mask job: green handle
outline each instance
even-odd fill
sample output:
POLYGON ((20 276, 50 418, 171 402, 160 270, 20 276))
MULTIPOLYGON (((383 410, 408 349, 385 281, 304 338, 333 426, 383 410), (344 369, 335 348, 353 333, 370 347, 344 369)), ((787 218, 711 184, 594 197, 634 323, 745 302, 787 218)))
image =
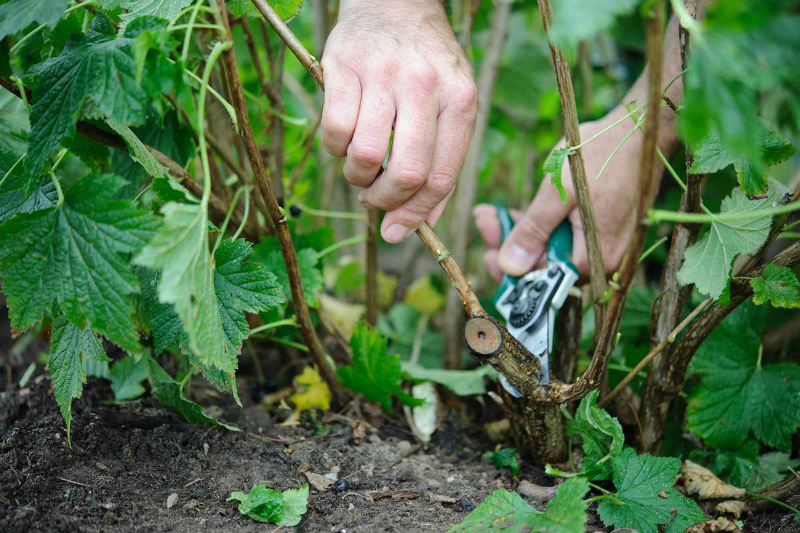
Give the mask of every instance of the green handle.
MULTIPOLYGON (((573 244, 573 235, 571 226, 568 220, 564 220, 552 233, 548 242, 547 249, 547 258, 549 262, 562 262, 577 274, 579 273, 577 267, 572 263, 571 259, 573 244)), ((514 224, 513 220, 509 211, 505 206, 495 203, 501 228, 501 243, 505 241, 513 228, 514 224)), ((518 278, 504 274, 501 280, 501 284, 495 295, 495 302, 505 292, 507 288, 516 284, 518 278)))

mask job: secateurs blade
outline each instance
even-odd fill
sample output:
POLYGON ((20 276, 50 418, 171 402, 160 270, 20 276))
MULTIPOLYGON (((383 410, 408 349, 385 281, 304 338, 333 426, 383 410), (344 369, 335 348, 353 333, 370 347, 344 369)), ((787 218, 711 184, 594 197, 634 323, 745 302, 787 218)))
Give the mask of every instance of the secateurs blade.
MULTIPOLYGON (((572 249, 572 231, 568 221, 563 221, 551 235, 547 248, 547 267, 529 272, 521 277, 503 276, 500 286, 494 297, 495 307, 505 320, 508 331, 518 340, 540 361, 541 367, 540 384, 548 384, 550 380, 549 371, 549 355, 552 349, 555 318, 556 311, 562 306, 570 290, 578 278, 578 269, 570 260, 572 249)), ((501 227, 501 239, 505 240, 513 227, 513 221, 508 210, 502 206, 496 206, 501 227)), ((500 374, 499 379, 504 388, 513 396, 518 398, 522 395, 507 379, 504 375, 500 374)))

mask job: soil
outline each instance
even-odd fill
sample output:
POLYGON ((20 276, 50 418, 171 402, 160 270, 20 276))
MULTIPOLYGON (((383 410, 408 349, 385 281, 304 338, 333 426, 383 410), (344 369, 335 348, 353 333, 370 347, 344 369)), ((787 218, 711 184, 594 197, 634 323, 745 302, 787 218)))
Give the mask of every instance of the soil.
MULTIPOLYGON (((3 378, 12 378, 0 401, 0 532, 123 532, 276 531, 277 526, 255 522, 237 512, 236 503, 225 500, 233 490, 247 491, 257 482, 282 491, 308 482, 304 473, 332 474, 345 481, 323 492, 311 488, 307 511, 295 532, 442 532, 460 521, 495 488, 515 489, 523 479, 544 486, 552 483, 541 471, 523 462, 521 475, 516 479, 480 458, 492 445, 471 426, 461 424, 457 416, 450 416, 440 427, 430 445, 421 448, 396 419, 367 425, 350 416, 329 419, 330 431, 316 436, 314 427, 279 427, 267 411, 255 404, 252 395, 243 395, 244 408, 229 404, 213 413, 243 429, 239 432, 186 423, 147 397, 118 405, 107 403, 113 396, 105 381, 90 379, 81 399, 73 403, 72 448, 67 445, 65 427, 52 393, 52 382, 40 366, 25 388, 15 386, 31 359, 48 348, 43 340, 35 340, 13 361, 9 354, 9 337, 0 325, 0 352, 7 363, 3 378), (354 428, 367 428, 362 439, 359 433, 354 428), (386 498, 373 492, 395 494, 386 498)), ((748 519, 745 531, 800 531, 790 514, 774 513, 748 519)), ((589 531, 604 531, 595 515, 590 512, 589 531)))

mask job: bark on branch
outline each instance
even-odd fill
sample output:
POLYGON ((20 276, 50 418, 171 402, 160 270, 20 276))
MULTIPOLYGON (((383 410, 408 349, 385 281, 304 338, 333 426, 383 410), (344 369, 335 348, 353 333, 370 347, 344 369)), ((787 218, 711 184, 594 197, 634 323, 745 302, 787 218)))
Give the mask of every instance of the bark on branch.
MULTIPOLYGON (((304 294, 296 253, 285 215, 282 211, 273 192, 267 171, 257 146, 247 110, 233 46, 223 53, 224 69, 240 128, 240 135, 269 215, 278 236, 290 284, 293 304, 304 339, 323 377, 337 400, 341 402, 347 397, 337 380, 334 370, 328 362, 323 348, 312 323, 304 294)), ((217 0, 217 5, 228 39, 233 41, 227 14, 227 8, 224 0, 217 0)))
MULTIPOLYGON (((595 218, 581 149, 570 151, 569 164, 582 226, 585 234, 590 273, 590 283, 595 303, 595 319, 596 331, 600 332, 605 319, 605 305, 599 301, 605 294, 607 286, 603 256, 599 241, 598 230, 595 218)), ((580 145, 579 121, 573 85, 568 62, 563 52, 551 42, 550 47, 558 85, 566 143, 569 148, 580 145)), ((550 0, 538 0, 539 9, 545 31, 548 33, 553 22, 553 12, 550 0)))

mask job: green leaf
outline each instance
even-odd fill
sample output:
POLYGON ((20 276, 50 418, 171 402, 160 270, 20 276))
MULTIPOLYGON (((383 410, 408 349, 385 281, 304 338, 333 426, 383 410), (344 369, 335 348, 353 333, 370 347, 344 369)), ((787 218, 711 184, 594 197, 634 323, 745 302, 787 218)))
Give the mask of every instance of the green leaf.
POLYGON ((732 152, 752 162, 760 160, 758 139, 761 124, 758 115, 759 93, 775 88, 796 83, 797 61, 794 51, 800 43, 796 29, 800 21, 797 17, 783 15, 780 9, 771 7, 765 12, 756 16, 726 14, 721 5, 719 9, 710 8, 702 32, 702 38, 693 41, 692 52, 684 79, 684 106, 679 117, 680 131, 690 145, 697 145, 713 130, 718 131, 722 141, 732 152))
POLYGON ((75 324, 82 325, 88 320, 95 330, 128 351, 138 351, 139 344, 132 317, 133 307, 128 295, 139 291, 138 281, 122 255, 136 253, 153 233, 158 221, 147 212, 135 208, 130 201, 114 199, 114 194, 125 183, 113 176, 90 175, 76 182, 65 193, 65 202, 57 207, 18 215, 0 225, 0 276, 3 280, 13 326, 21 331, 27 329, 37 322, 55 299, 69 319, 75 324))
POLYGON ((129 154, 132 160, 140 164, 147 174, 154 178, 161 178, 170 179, 168 169, 161 164, 156 159, 131 129, 109 118, 106 121, 109 127, 119 134, 125 142, 128 147, 129 154))
POLYGON ((134 61, 130 50, 131 38, 115 38, 113 25, 103 16, 99 15, 91 22, 88 34, 72 36, 59 56, 52 58, 33 68, 26 79, 36 84, 33 94, 30 141, 26 166, 31 174, 37 174, 52 152, 56 150, 61 139, 73 131, 81 110, 87 102, 92 102, 99 112, 121 125, 139 124, 144 122, 148 97, 136 82, 134 61))
POLYGON ((494 369, 488 365, 482 366, 472 370, 450 370, 435 368, 430 368, 408 361, 401 361, 401 369, 412 379, 430 381, 445 386, 459 396, 466 396, 484 394, 486 390, 485 377, 495 375, 494 369))
POLYGON ((765 267, 763 275, 749 280, 754 292, 753 301, 758 306, 770 300, 772 306, 782 308, 795 308, 800 307, 800 283, 791 269, 770 263, 765 267))
POLYGON ((716 130, 712 131, 700 144, 694 147, 692 165, 690 171, 696 174, 710 174, 723 169, 733 163, 741 187, 745 194, 749 196, 765 193, 768 188, 768 180, 765 166, 773 166, 789 159, 796 151, 792 143, 782 137, 761 122, 757 137, 760 160, 752 161, 747 159, 725 145, 716 130))
POLYGON ((244 312, 256 313, 277 308, 286 301, 282 288, 278 283, 275 275, 270 272, 261 264, 255 261, 245 261, 251 252, 251 244, 242 238, 234 241, 224 239, 215 253, 214 285, 219 305, 222 323, 229 349, 233 353, 238 354, 244 341, 249 334, 249 327, 244 312))
POLYGON ((85 358, 100 362, 109 361, 100 342, 94 335, 88 326, 82 329, 75 326, 65 316, 56 316, 53 321, 50 344, 50 349, 48 366, 54 386, 56 400, 66 424, 68 440, 71 440, 71 406, 72 400, 81 397, 83 384, 86 383, 86 375, 83 364, 85 358))
POLYGON ((355 328, 350 344, 353 351, 353 364, 348 366, 342 366, 337 369, 337 375, 342 384, 354 391, 363 394, 369 401, 380 402, 385 412, 391 413, 392 409, 391 397, 396 394, 405 405, 414 406, 422 405, 424 401, 412 397, 403 392, 400 385, 401 379, 401 367, 398 355, 387 355, 387 348, 386 341, 379 333, 363 323, 358 323, 355 328))
POLYGON ((111 368, 111 386, 115 399, 119 401, 130 400, 134 399, 142 395, 146 391, 140 383, 148 377, 148 365, 145 357, 143 357, 138 360, 133 356, 129 356, 116 362, 111 368))
POLYGON ((260 483, 253 486, 248 494, 238 491, 233 491, 226 501, 237 501, 241 502, 238 507, 239 512, 257 521, 277 524, 282 527, 292 527, 297 525, 307 510, 307 503, 309 492, 309 485, 303 485, 298 489, 290 489, 280 492, 266 487, 260 483))
MULTIPOLYGON (((748 255, 757 251, 765 241, 769 233, 773 217, 762 217, 724 222, 713 221, 708 231, 693 245, 687 249, 684 255, 684 264, 676 276, 681 285, 695 284, 698 291, 715 299, 719 298, 726 286, 734 258, 740 254, 748 255)), ((721 212, 727 214, 744 214, 755 210, 768 208, 783 203, 787 190, 777 182, 772 180, 768 199, 748 200, 742 190, 737 188, 722 201, 721 212)))
POLYGON ((666 525, 666 533, 680 533, 693 524, 707 518, 694 501, 681 495, 673 486, 680 469, 680 460, 676 458, 666 458, 654 457, 648 454, 637 455, 633 449, 625 448, 613 461, 613 480, 618 492, 613 496, 622 503, 609 500, 602 501, 598 508, 598 513, 605 524, 613 527, 634 529, 642 533, 657 533, 661 524, 666 525))
POLYGON ((226 373, 234 372, 237 367, 236 354, 228 349, 214 285, 214 273, 208 243, 208 224, 207 213, 202 205, 192 205, 169 202, 160 209, 164 217, 163 226, 133 261, 137 264, 161 271, 161 280, 158 287, 158 299, 160 303, 173 304, 189 339, 189 347, 201 363, 215 367, 226 373))
POLYGON ((530 521, 531 531, 546 533, 580 533, 584 532, 587 518, 586 511, 587 504, 583 499, 589 489, 588 481, 583 478, 573 478, 567 480, 557 488, 554 498, 548 503, 545 513, 533 516, 530 521))
POLYGON ((491 494, 459 524, 450 529, 450 533, 460 533, 490 531, 502 531, 506 533, 584 533, 586 518, 586 503, 582 500, 589 489, 588 482, 582 478, 573 478, 567 480, 559 486, 554 497, 548 504, 545 513, 537 511, 516 493, 501 489, 496 490, 491 494))
MULTIPOLYGON (((318 261, 317 252, 310 248, 297 250, 297 257, 305 298, 310 306, 318 307, 317 295, 323 289, 323 278, 322 273, 318 267, 318 261)), ((259 259, 266 269, 275 275, 279 284, 283 287, 286 298, 291 300, 291 289, 281 250, 274 246, 269 252, 263 254, 264 248, 260 250, 259 259)))
MULTIPOLYGON (((287 21, 293 18, 298 14, 303 3, 303 0, 268 0, 268 3, 283 20, 287 21)), ((260 13, 254 5, 251 0, 227 0, 229 9, 234 16, 239 17, 243 16, 256 17, 261 17, 260 13)))
POLYGON ((167 20, 171 22, 175 20, 183 8, 191 4, 192 0, 125 0, 118 3, 128 11, 121 16, 121 30, 124 30, 130 22, 139 17, 150 16, 167 20))
POLYGON ((489 457, 494 465, 499 469, 505 468, 509 468, 516 477, 520 471, 517 450, 513 448, 505 448, 492 452, 488 452, 484 455, 489 457))
POLYGON ((42 176, 37 180, 33 180, 23 172, 23 166, 17 154, 0 148, 0 179, 5 176, 4 180, 0 185, 0 223, 10 219, 19 214, 28 214, 52 208, 57 204, 58 196, 52 181, 48 176, 42 176))
POLYGON ((8 35, 20 32, 35 22, 52 27, 56 24, 63 14, 67 7, 67 0, 9 0, 8 2, 0 6, 0 41, 8 35))
POLYGON ((567 422, 567 433, 571 436, 581 437, 584 457, 581 463, 584 475, 590 480, 605 480, 611 476, 612 459, 620 454, 624 445, 624 436, 622 428, 618 420, 596 405, 599 392, 595 389, 582 399, 573 419, 567 422))
POLYGON ((148 373, 151 384, 151 391, 161 403, 177 412, 189 423, 203 423, 211 425, 220 426, 233 431, 240 431, 236 426, 223 423, 216 419, 205 414, 201 406, 190 401, 184 396, 181 383, 176 381, 164 371, 162 367, 152 358, 148 357, 148 373))
POLYGON ((543 166, 543 172, 550 175, 550 180, 553 186, 558 190, 561 203, 566 206, 569 198, 562 182, 562 172, 565 161, 569 154, 569 148, 558 148, 551 151, 545 160, 543 166))
POLYGON ((309 493, 309 486, 305 484, 298 489, 289 489, 282 492, 284 503, 279 525, 283 527, 293 527, 300 523, 302 516, 307 512, 307 504, 309 493))
POLYGON ((772 447, 786 451, 791 450, 791 436, 800 425, 800 365, 789 363, 762 366, 760 355, 760 327, 764 310, 746 302, 721 323, 703 344, 692 360, 689 370, 699 374, 702 380, 689 397, 687 409, 687 428, 702 438, 711 447, 738 448, 745 442, 751 430, 759 440, 772 447))
POLYGON ((559 46, 570 49, 576 48, 579 42, 589 38, 611 27, 617 17, 631 13, 638 4, 640 0, 610 0, 604 1, 582 0, 553 0, 553 23, 549 33, 550 39, 559 46))
POLYGON ((0 149, 21 155, 26 152, 28 143, 27 138, 29 127, 28 113, 21 99, 5 89, 0 87, 0 149))

